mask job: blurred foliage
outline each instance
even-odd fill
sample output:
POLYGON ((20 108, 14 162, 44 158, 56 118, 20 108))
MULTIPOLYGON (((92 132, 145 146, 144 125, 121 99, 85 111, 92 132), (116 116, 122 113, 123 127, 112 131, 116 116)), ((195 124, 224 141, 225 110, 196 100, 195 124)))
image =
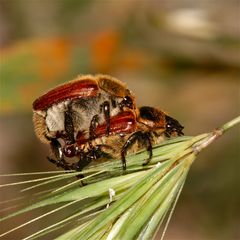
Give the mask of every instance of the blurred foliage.
MULTIPOLYGON (((2 101, 1 110, 5 112, 16 111, 29 110, 29 104, 42 92, 50 87, 75 77, 79 74, 86 74, 90 72, 107 72, 114 67, 114 57, 121 46, 120 45, 120 35, 115 32, 107 32, 107 31, 89 37, 89 41, 87 45, 79 42, 75 39, 60 38, 56 38, 37 40, 18 43, 13 47, 2 50, 1 69, 1 80, 2 84, 1 93, 1 97, 2 101)), ((144 54, 139 50, 130 52, 125 54, 118 60, 122 62, 122 67, 138 68, 144 60, 144 54)))
POLYGON ((105 73, 122 71, 141 72, 159 72, 159 74, 176 76, 180 71, 197 69, 201 71, 225 71, 238 72, 240 65, 240 58, 238 53, 240 48, 239 37, 232 33, 227 32, 210 19, 211 11, 195 9, 191 10, 183 8, 177 9, 171 8, 164 12, 164 3, 162 8, 154 2, 148 4, 143 8, 144 4, 139 6, 139 11, 135 12, 133 3, 118 4, 113 1, 107 1, 103 3, 96 1, 55 1, 40 3, 40 1, 25 1, 21 3, 15 0, 9 1, 2 0, 1 5, 6 12, 2 12, 6 19, 10 21, 10 26, 15 26, 16 20, 22 27, 17 29, 11 27, 10 42, 15 38, 20 40, 6 46, 1 49, 0 75, 1 79, 1 111, 6 112, 30 110, 30 104, 39 94, 60 82, 72 79, 79 74, 90 73, 105 73), (55 26, 59 33, 54 37, 48 35, 48 25, 45 29, 39 28, 39 24, 29 9, 38 10, 39 7, 39 18, 44 20, 45 15, 51 26, 55 26), (23 37, 26 30, 31 35, 30 25, 26 22, 33 17, 32 28, 33 39, 27 40, 23 37), (113 19, 118 21, 113 28, 106 15, 110 13, 113 19), (46 12, 42 12, 45 7, 50 7, 46 12), (180 25, 181 33, 175 26, 180 25), (97 20, 95 13, 98 8, 97 20), (128 14, 124 15, 124 9, 128 14), (112 16, 116 11, 116 17, 112 16), (102 27, 100 32, 98 25, 102 27), (86 12, 90 12, 89 16, 86 12))

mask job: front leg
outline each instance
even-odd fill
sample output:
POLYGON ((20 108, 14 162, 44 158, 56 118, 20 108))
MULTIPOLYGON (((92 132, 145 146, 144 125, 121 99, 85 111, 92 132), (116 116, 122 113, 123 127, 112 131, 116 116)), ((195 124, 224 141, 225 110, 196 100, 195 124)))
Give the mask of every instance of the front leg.
POLYGON ((123 170, 126 170, 126 154, 127 152, 132 146, 136 141, 142 140, 144 145, 145 147, 146 145, 147 150, 149 153, 149 157, 143 165, 147 165, 150 161, 152 157, 152 145, 150 137, 150 133, 148 132, 136 131, 138 132, 133 133, 128 139, 122 148, 121 153, 122 162, 123 170))

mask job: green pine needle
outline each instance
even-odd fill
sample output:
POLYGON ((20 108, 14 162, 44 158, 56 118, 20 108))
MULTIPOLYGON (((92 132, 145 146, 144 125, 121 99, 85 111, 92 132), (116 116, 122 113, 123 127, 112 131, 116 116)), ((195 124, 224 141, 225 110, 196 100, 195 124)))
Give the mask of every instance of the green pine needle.
MULTIPOLYGON (((34 190, 36 192, 24 197, 33 201, 31 204, 13 211, 5 216, 0 218, 1 222, 6 221, 19 215, 40 208, 46 209, 46 213, 38 216, 6 231, 0 235, 1 238, 23 227, 62 211, 68 212, 68 216, 58 219, 54 222, 50 223, 44 228, 26 237, 25 239, 36 239, 40 237, 45 237, 54 232, 57 240, 72 239, 105 239, 109 240, 122 239, 152 239, 159 228, 162 227, 162 238, 164 237, 166 230, 180 194, 191 165, 199 153, 210 144, 232 127, 240 123, 240 116, 220 127, 212 132, 193 137, 180 137, 168 140, 159 145, 154 146, 152 161, 146 166, 142 166, 143 160, 148 158, 148 153, 146 150, 127 157, 127 170, 123 172, 120 160, 113 160, 90 167, 81 172, 85 177, 82 180, 75 177, 81 173, 73 171, 64 172, 62 171, 35 173, 9 174, 0 175, 3 178, 14 176, 34 176, 41 175, 42 177, 24 181, 8 183, 0 185, 0 188, 11 187, 18 185, 23 186, 21 192, 27 193, 34 190), (83 181, 86 185, 80 186, 83 181), (49 210, 50 205, 53 209, 49 210)), ((19 202, 23 199, 19 197, 16 199, 9 199, 10 209, 15 202, 19 202)))

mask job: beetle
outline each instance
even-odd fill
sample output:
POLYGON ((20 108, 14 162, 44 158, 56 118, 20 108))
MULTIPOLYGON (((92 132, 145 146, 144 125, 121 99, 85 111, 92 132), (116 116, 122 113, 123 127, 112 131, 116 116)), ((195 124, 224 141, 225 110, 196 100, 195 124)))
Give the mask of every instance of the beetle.
POLYGON ((79 76, 75 79, 66 83, 60 85, 42 95, 33 102, 33 121, 36 135, 42 142, 50 144, 52 151, 57 159, 61 158, 64 162, 64 155, 68 157, 75 157, 69 146, 75 143, 78 136, 84 134, 85 138, 92 140, 96 137, 95 130, 98 125, 105 123, 106 126, 104 134, 109 136, 110 128, 110 118, 117 115, 120 112, 128 109, 135 110, 136 106, 134 96, 124 83, 113 77, 106 75, 99 74, 97 75, 85 75, 79 76), (61 140, 62 144, 64 143, 64 151, 60 151, 60 144, 58 140, 61 140))
POLYGON ((147 164, 150 160, 152 156, 152 145, 161 142, 167 137, 182 135, 183 128, 179 122, 158 109, 151 107, 144 107, 136 108, 135 99, 131 91, 120 81, 112 77, 105 75, 83 75, 67 83, 60 85, 44 94, 34 101, 33 106, 33 119, 36 134, 42 142, 50 143, 53 155, 53 158, 48 157, 49 161, 66 170, 72 169, 81 170, 93 160, 106 156, 114 158, 122 158, 123 169, 126 169, 126 161, 125 157, 128 152, 135 152, 145 146, 149 152, 149 158, 146 163, 147 164), (71 163, 68 161, 76 157, 78 158, 77 162, 71 163))
POLYGON ((121 158, 123 170, 126 170, 126 160, 125 158, 127 153, 133 153, 145 147, 146 147, 149 153, 149 157, 143 165, 148 164, 152 157, 152 145, 155 144, 160 143, 167 138, 174 136, 179 136, 183 135, 183 126, 175 119, 167 115, 162 111, 156 108, 144 106, 137 109, 135 111, 129 110, 121 112, 117 115, 110 118, 110 132, 108 136, 105 135, 106 122, 97 126, 95 130, 96 138, 91 140, 85 138, 85 135, 79 135, 75 144, 71 145, 71 151, 74 151, 74 155, 79 157, 79 161, 72 164, 66 163, 62 157, 61 159, 61 147, 59 143, 58 160, 50 160, 55 164, 65 169, 70 169, 81 170, 92 161, 105 156, 116 159, 121 158))

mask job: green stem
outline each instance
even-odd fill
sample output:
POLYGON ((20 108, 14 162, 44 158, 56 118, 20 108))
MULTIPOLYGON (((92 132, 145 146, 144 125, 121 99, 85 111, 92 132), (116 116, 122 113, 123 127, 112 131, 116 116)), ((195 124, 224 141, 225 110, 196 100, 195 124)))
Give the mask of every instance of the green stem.
POLYGON ((222 126, 220 129, 222 129, 223 133, 224 132, 228 130, 234 126, 240 123, 240 116, 239 116, 235 118, 230 121, 222 126))
POLYGON ((212 132, 208 134, 208 136, 199 142, 193 145, 193 150, 196 155, 200 152, 205 148, 215 141, 218 137, 222 136, 225 132, 236 125, 240 123, 240 116, 237 117, 228 122, 222 126, 216 129, 212 132))

